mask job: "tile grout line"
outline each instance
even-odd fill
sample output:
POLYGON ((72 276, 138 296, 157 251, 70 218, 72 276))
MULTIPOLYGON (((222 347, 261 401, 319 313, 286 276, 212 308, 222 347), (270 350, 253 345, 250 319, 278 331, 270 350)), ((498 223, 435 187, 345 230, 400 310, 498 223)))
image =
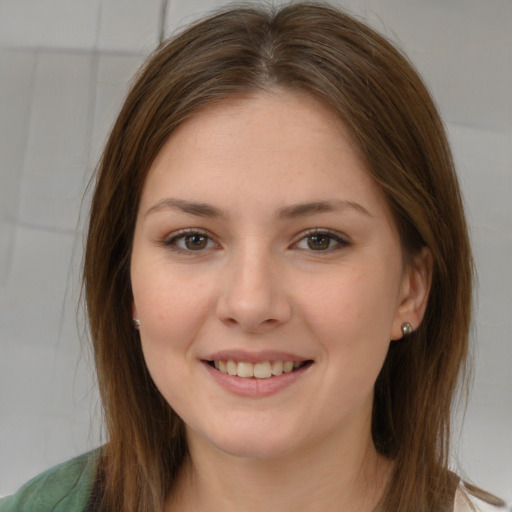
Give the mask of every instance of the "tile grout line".
POLYGON ((101 25, 101 19, 103 4, 103 0, 100 0, 98 7, 98 10, 96 24, 96 32, 94 41, 93 46, 93 50, 97 50, 98 48, 99 41, 99 37, 101 25))
POLYGON ((17 226, 22 228, 36 230, 54 234, 71 235, 75 233, 75 229, 70 229, 62 228, 51 226, 47 226, 40 224, 17 220, 14 220, 13 223, 17 226))
POLYGON ((79 204, 79 210, 75 228, 72 230, 73 236, 71 255, 67 270, 66 283, 61 307, 57 337, 54 347, 57 349, 61 345, 66 311, 67 297, 70 297, 72 302, 74 297, 74 282, 73 282, 75 263, 77 256, 77 252, 81 252, 81 248, 78 241, 83 240, 83 234, 81 226, 85 198, 89 189, 90 181, 94 176, 88 177, 90 165, 91 148, 96 115, 98 83, 98 79, 99 53, 96 51, 91 54, 90 69, 89 98, 89 104, 91 108, 87 109, 89 113, 87 121, 87 138, 88 146, 86 158, 87 164, 82 181, 82 185, 83 192, 79 204))
POLYGON ((159 44, 160 44, 164 41, 165 37, 165 26, 167 11, 168 7, 170 3, 170 0, 160 0, 162 1, 160 14, 160 18, 159 23, 160 23, 159 32, 159 44))
POLYGON ((23 147, 23 152, 19 168, 19 178, 17 181, 17 203, 15 211, 13 214, 13 226, 10 243, 8 245, 8 251, 6 260, 5 275, 5 282, 8 282, 13 259, 14 249, 18 234, 17 228, 20 226, 21 194, 23 181, 25 173, 28 146, 30 137, 31 123, 33 113, 35 86, 39 57, 37 50, 35 49, 31 52, 33 55, 33 62, 30 74, 29 99, 29 105, 26 113, 25 128, 23 131, 26 135, 23 147))
POLYGON ((139 52, 132 50, 106 49, 99 49, 94 47, 88 48, 72 48, 43 46, 1 46, 0 49, 9 52, 38 52, 46 54, 80 55, 88 55, 94 53, 98 53, 102 55, 111 56, 129 57, 134 56, 138 57, 146 55, 146 52, 139 52))

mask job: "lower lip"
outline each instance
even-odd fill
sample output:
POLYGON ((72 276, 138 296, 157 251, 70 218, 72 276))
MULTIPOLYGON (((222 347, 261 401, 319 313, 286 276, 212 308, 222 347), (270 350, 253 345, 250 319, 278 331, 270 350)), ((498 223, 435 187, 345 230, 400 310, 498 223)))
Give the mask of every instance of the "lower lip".
POLYGON ((203 361, 205 367, 218 384, 226 390, 234 394, 246 397, 258 398, 263 397, 270 396, 279 392, 302 378, 312 365, 312 362, 289 373, 285 373, 264 379, 254 378, 245 378, 226 374, 216 369, 205 361, 203 361))

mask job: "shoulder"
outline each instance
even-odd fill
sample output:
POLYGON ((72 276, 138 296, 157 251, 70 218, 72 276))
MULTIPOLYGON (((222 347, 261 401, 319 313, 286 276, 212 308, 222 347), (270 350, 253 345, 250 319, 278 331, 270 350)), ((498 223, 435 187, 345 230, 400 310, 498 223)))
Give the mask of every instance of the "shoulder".
POLYGON ((23 486, 14 494, 0 500, 0 512, 80 512, 85 508, 91 492, 99 450, 95 450, 58 465, 38 475, 23 486))
POLYGON ((508 510, 506 504, 499 499, 483 491, 468 484, 461 482, 456 492, 454 507, 454 512, 505 512, 508 510))

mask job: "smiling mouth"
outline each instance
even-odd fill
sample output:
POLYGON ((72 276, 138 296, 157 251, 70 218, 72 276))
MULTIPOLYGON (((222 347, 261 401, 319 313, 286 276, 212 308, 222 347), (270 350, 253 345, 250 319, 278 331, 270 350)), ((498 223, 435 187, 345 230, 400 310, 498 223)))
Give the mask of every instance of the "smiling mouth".
POLYGON ((312 364, 312 360, 296 362, 292 361, 283 361, 279 360, 273 361, 264 361, 256 363, 242 361, 224 360, 206 361, 210 366, 225 374, 245 378, 266 379, 284 374, 291 373, 312 364))

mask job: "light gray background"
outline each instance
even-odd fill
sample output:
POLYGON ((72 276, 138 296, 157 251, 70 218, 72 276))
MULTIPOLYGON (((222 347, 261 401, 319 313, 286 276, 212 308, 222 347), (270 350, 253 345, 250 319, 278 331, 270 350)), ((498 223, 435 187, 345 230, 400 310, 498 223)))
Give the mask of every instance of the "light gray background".
MULTIPOLYGON (((79 267, 82 245, 79 211, 84 189, 133 73, 158 41, 163 25, 167 34, 206 11, 228 3, 221 0, 169 0, 166 11, 163 0, 0 0, 0 495, 10 493, 35 473, 101 443, 99 416, 90 353, 85 345, 82 350, 75 319, 79 290, 79 267)), ((432 90, 448 128, 467 204, 479 275, 477 314, 474 329, 476 370, 474 387, 461 439, 456 434, 454 467, 461 467, 476 483, 512 502, 512 200, 512 0, 340 0, 334 4, 343 6, 386 34, 407 52, 432 90)))

